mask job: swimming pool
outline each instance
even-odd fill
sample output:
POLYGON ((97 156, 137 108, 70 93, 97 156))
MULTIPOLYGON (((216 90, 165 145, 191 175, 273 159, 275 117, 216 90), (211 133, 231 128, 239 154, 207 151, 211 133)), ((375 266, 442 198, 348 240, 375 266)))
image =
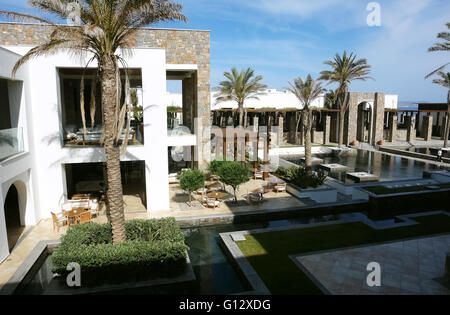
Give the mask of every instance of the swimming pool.
MULTIPOLYGON (((365 172, 377 175, 381 181, 398 180, 412 178, 422 178, 423 171, 429 171, 447 169, 444 167, 440 167, 433 164, 421 162, 401 157, 364 150, 359 150, 354 154, 342 156, 320 155, 316 156, 324 160, 323 164, 339 164, 347 166, 348 170, 340 172, 329 172, 328 176, 346 183, 352 183, 352 180, 346 178, 347 172, 365 172)), ((284 157, 284 159, 299 165, 302 163, 299 158, 284 157)), ((321 167, 317 165, 312 168, 317 170, 321 167)))
MULTIPOLYGON (((353 214, 318 216, 266 222, 258 222, 247 224, 238 224, 182 229, 185 235, 186 243, 189 247, 188 253, 197 280, 191 282, 150 288, 129 288, 122 290, 117 290, 110 293, 119 294, 180 294, 209 295, 207 294, 218 295, 234 294, 250 290, 249 286, 230 262, 226 256, 220 245, 219 238, 220 233, 273 227, 334 221, 353 214)), ((51 265, 51 254, 46 252, 46 256, 39 260, 30 281, 24 285, 19 294, 33 295, 52 294, 70 294, 75 292, 67 287, 64 280, 52 278, 51 265)))

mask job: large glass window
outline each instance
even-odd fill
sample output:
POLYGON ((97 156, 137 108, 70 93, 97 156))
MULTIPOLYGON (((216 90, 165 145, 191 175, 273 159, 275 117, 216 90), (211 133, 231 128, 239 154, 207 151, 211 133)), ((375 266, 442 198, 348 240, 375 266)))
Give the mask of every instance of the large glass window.
MULTIPOLYGON (((101 87, 98 81, 95 80, 97 69, 69 68, 59 68, 60 81, 64 144, 67 147, 99 146, 103 127, 102 107, 101 100, 101 87), (83 126, 81 100, 81 80, 84 74, 84 116, 86 123, 87 131, 85 136, 83 130, 83 126)), ((128 74, 130 81, 130 101, 132 106, 131 119, 131 127, 127 141, 129 145, 144 145, 144 139, 143 116, 142 91, 142 78, 140 69, 128 69, 128 74)), ((125 71, 121 70, 122 89, 121 98, 121 104, 124 104, 125 94, 125 71)), ((126 134, 125 128, 122 132, 121 141, 124 141, 126 134)))

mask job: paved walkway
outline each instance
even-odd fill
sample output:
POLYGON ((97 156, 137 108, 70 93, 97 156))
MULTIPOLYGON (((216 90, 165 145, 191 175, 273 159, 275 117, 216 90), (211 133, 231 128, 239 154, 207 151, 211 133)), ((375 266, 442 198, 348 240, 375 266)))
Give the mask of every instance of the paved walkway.
POLYGON ((445 253, 450 252, 450 235, 431 237, 356 248, 332 251, 303 256, 299 255, 293 258, 295 262, 309 273, 311 278, 325 288, 329 293, 340 295, 352 294, 360 295, 383 294, 412 294, 435 295, 450 295, 450 290, 434 280, 443 277, 445 265, 445 253), (378 262, 381 267, 381 287, 369 287, 365 281, 370 271, 366 271, 367 265, 371 262, 378 262))
POLYGON ((11 253, 0 265, 0 288, 6 283, 34 248, 40 240, 57 240, 66 232, 66 228, 61 228, 59 232, 53 230, 52 225, 52 220, 42 220, 29 231, 27 235, 22 235, 22 239, 16 245, 11 253))

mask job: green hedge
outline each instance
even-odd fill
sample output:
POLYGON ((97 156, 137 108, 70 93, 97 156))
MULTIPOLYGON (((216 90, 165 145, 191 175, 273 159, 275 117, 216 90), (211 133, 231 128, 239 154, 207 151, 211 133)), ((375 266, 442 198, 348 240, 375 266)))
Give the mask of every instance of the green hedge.
POLYGON ((288 182, 302 189, 312 188, 316 188, 322 185, 325 181, 327 176, 323 170, 320 170, 316 172, 311 172, 305 167, 300 166, 298 167, 291 167, 289 168, 279 167, 276 172, 277 175, 288 182))
POLYGON ((98 224, 92 223, 75 226, 69 229, 66 235, 62 237, 62 241, 52 254, 52 261, 53 271, 63 276, 67 275, 66 266, 72 262, 77 262, 81 267, 83 284, 99 284, 99 282, 119 282, 142 279, 152 276, 161 276, 174 275, 183 270, 185 266, 186 252, 187 247, 184 242, 184 236, 175 220, 171 217, 157 220, 135 220, 126 222, 127 241, 116 245, 112 244, 111 229, 110 224, 98 224))

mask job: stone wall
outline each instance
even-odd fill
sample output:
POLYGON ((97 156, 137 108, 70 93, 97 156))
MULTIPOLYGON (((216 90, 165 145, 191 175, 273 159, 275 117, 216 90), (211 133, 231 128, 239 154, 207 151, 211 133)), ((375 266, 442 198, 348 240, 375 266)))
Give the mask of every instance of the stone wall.
POLYGON ((373 133, 372 145, 376 144, 376 142, 383 139, 384 133, 383 131, 384 127, 384 101, 385 93, 372 93, 350 92, 349 95, 349 107, 345 118, 344 127, 344 144, 348 144, 357 139, 358 131, 358 122, 361 118, 359 114, 358 107, 361 103, 366 102, 372 105, 374 114, 372 127, 373 133))

